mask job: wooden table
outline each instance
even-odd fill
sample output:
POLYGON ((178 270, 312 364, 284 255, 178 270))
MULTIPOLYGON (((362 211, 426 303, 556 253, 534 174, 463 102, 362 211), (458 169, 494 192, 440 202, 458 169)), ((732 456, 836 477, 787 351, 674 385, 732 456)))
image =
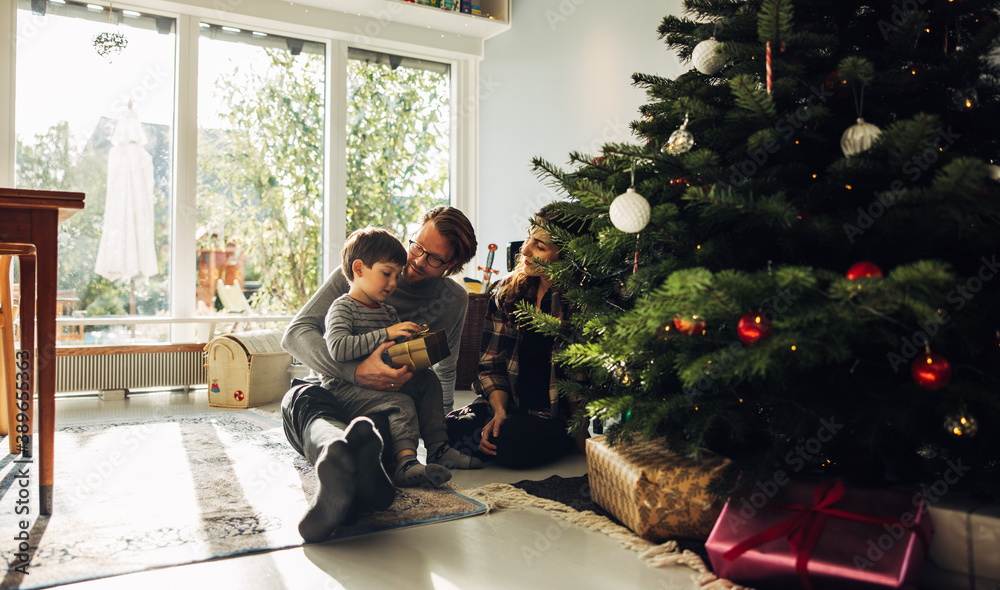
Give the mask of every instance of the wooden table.
MULTIPOLYGON (((21 255, 26 247, 33 247, 35 254, 34 274, 29 264, 21 264, 21 303, 22 335, 21 348, 32 356, 31 334, 37 331, 37 357, 33 358, 28 375, 34 375, 37 368, 37 386, 28 390, 29 417, 33 389, 38 395, 39 470, 39 505, 41 514, 51 514, 53 502, 53 459, 54 455, 56 331, 58 224, 84 207, 84 193, 12 189, 0 188, 0 254, 7 252, 21 255), (33 321, 36 330, 28 328, 33 321), (30 292, 34 286, 34 298, 30 292)), ((31 457, 31 449, 29 444, 22 452, 22 457, 31 457)))

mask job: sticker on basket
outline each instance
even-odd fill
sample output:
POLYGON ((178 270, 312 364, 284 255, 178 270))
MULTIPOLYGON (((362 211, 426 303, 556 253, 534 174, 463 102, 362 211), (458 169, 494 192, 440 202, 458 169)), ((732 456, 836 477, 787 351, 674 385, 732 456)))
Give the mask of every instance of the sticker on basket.
POLYGON ((219 393, 220 389, 218 384, 218 380, 213 380, 212 384, 211 385, 211 392, 214 393, 219 393))
POLYGON ((234 394, 234 397, 237 402, 242 402, 244 398, 244 393, 240 390, 236 390, 234 394))

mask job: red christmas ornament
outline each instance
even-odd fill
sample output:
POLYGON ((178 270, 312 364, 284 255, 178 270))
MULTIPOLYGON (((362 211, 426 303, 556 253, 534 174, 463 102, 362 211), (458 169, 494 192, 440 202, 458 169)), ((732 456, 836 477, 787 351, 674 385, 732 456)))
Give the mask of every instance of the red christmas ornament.
POLYGON ((846 273, 846 277, 850 280, 854 281, 863 278, 870 278, 874 277, 878 278, 882 278, 883 276, 882 270, 876 265, 870 262, 862 261, 851 266, 846 273))
POLYGON ((952 369, 947 359, 941 355, 927 351, 917 357, 911 366, 911 375, 915 382, 921 387, 932 390, 941 389, 948 385, 952 376, 952 369))
POLYGON ((681 332, 688 335, 693 335, 702 331, 706 326, 706 321, 696 315, 682 316, 681 314, 677 314, 674 319, 674 326, 681 332))
POLYGON ((752 345, 769 337, 773 330, 771 322, 764 316, 759 313, 754 312, 744 316, 739 320, 738 327, 738 335, 741 341, 748 345, 752 345))

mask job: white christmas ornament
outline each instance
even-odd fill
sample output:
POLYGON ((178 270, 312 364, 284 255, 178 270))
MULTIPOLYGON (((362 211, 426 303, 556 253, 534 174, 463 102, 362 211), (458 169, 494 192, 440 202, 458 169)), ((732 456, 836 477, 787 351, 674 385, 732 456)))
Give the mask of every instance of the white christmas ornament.
POLYGON ((841 148, 845 156, 850 157, 869 149, 874 143, 880 135, 881 131, 876 125, 868 123, 859 117, 856 124, 848 128, 843 134, 841 140, 841 148))
POLYGON ((643 196, 630 187, 626 192, 615 198, 610 207, 610 218, 616 228, 627 233, 636 233, 643 229, 649 221, 651 211, 649 203, 643 196))
POLYGON ((714 75, 721 69, 725 61, 719 51, 721 44, 713 37, 699 43, 693 50, 691 58, 692 63, 698 71, 706 75, 714 75))

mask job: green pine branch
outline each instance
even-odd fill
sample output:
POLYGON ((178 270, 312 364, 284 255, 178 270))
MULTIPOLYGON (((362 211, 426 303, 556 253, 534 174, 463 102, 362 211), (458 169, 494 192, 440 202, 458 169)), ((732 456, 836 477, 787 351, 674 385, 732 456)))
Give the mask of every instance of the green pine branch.
POLYGON ((543 312, 539 309, 531 302, 522 300, 517 302, 513 315, 517 320, 520 326, 531 331, 547 336, 554 337, 558 337, 562 336, 562 325, 560 321, 557 317, 543 312))
POLYGON ((791 33, 794 15, 793 4, 791 0, 764 0, 761 5, 758 20, 758 38, 761 43, 772 42, 772 51, 777 51, 780 44, 786 42, 791 33))
POLYGON ((797 220, 798 210, 789 203, 783 193, 764 196, 758 196, 751 193, 742 193, 716 185, 707 191, 699 187, 692 187, 684 193, 683 199, 697 206, 703 218, 714 220, 739 219, 747 219, 746 215, 756 215, 753 219, 763 227, 789 228, 797 220))
MULTIPOLYGON (((775 106, 760 83, 759 79, 749 75, 738 75, 729 84, 735 98, 736 105, 748 113, 753 114, 766 121, 772 120, 776 115, 775 106)), ((731 116, 738 116, 734 112, 731 116)))

